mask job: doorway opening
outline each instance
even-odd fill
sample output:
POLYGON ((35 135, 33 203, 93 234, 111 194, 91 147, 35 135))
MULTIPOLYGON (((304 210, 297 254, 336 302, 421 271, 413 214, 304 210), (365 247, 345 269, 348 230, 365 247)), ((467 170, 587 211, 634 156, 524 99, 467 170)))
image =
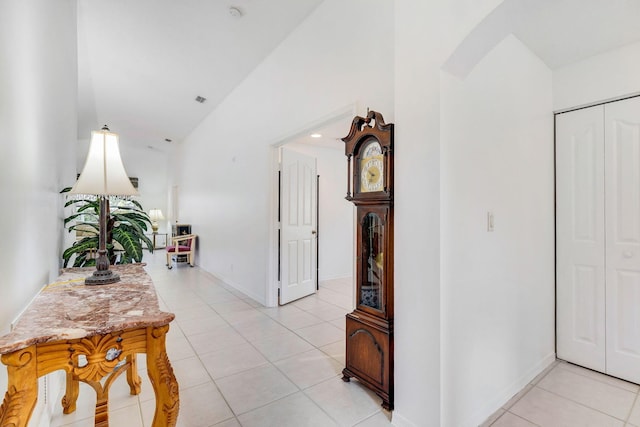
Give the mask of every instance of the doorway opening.
MULTIPOLYGON (((307 292, 314 293, 318 291, 318 284, 327 281, 348 281, 348 287, 352 290, 353 264, 353 206, 344 199, 346 187, 346 158, 344 154, 344 144, 341 140, 348 132, 355 109, 350 107, 308 126, 272 146, 272 193, 271 254, 269 258, 269 280, 267 292, 267 305, 272 306, 293 301, 305 295, 304 291, 298 291, 298 279, 290 279, 297 273, 303 280, 308 278, 308 268, 312 268, 316 280, 312 286, 307 286, 307 292), (283 151, 291 156, 312 159, 318 168, 313 176, 313 187, 315 192, 316 220, 312 227, 302 224, 298 229, 300 236, 294 240, 284 235, 291 220, 291 211, 305 211, 304 200, 291 199, 291 185, 306 187, 305 179, 310 177, 303 165, 297 184, 282 173, 286 167, 285 174, 298 167, 283 163, 283 151), (301 263, 292 253, 298 254, 305 260, 305 250, 316 244, 317 258, 301 263), (283 296, 288 291, 294 291, 283 296)), ((305 217, 299 217, 293 223, 304 223, 305 217)))

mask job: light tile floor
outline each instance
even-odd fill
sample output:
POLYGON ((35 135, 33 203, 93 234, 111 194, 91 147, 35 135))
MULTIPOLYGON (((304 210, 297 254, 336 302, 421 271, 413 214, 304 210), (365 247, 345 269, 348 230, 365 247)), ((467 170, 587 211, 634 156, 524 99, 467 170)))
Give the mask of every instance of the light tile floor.
POLYGON ((638 396, 640 386, 562 361, 558 360, 549 367, 489 418, 482 426, 503 427, 529 427, 538 426, 561 427, 584 427, 629 426, 640 427, 640 400, 638 396))
MULTIPOLYGON (((352 291, 349 280, 325 281, 317 294, 279 308, 266 308, 199 269, 182 264, 170 270, 166 270, 164 250, 146 256, 147 270, 153 279, 160 298, 161 307, 177 314, 167 338, 167 350, 180 386, 181 404, 178 427, 260 427, 345 426, 374 427, 389 426, 390 413, 381 409, 380 399, 355 381, 344 383, 339 377, 344 364, 344 315, 351 309, 352 291)), ((640 427, 640 411, 639 386, 558 360, 548 368, 488 419, 482 426, 505 427, 547 426, 551 427, 620 426, 640 427)), ((144 357, 140 356, 139 368, 143 381, 142 394, 132 397, 123 376, 116 381, 110 393, 110 426, 147 427, 151 425, 155 404, 153 392, 147 377, 144 357)), ((64 416, 58 404, 51 426, 93 427, 94 391, 82 382, 77 412, 64 416)))
MULTIPOLYGON (((175 313, 176 317, 167 336, 167 351, 180 387, 180 411, 178 421, 179 427, 250 427, 353 426, 368 427, 389 426, 390 413, 380 407, 381 400, 354 380, 347 384, 340 379, 344 364, 344 342, 345 314, 351 310, 352 291, 350 280, 335 280, 323 282, 317 294, 278 308, 266 308, 196 267, 180 264, 169 271, 165 266, 165 252, 159 249, 155 254, 145 254, 146 269, 153 279, 160 301, 161 308, 175 313)), ((110 426, 151 427, 155 402, 152 388, 147 377, 144 355, 139 355, 139 369, 143 382, 140 396, 131 396, 124 376, 117 379, 110 392, 110 426)), ((51 426, 93 427, 94 390, 82 383, 76 413, 63 415, 58 403, 51 426)))

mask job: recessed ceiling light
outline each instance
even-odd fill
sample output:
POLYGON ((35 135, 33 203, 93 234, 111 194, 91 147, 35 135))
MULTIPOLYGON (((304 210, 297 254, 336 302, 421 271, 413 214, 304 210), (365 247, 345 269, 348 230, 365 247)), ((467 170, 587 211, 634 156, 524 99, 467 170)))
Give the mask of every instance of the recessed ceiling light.
POLYGON ((206 98, 205 98, 201 96, 197 96, 195 99, 196 102, 203 103, 206 101, 206 98))
POLYGON ((323 136, 319 133, 312 133, 310 136, 310 137, 315 138, 320 138, 323 136))

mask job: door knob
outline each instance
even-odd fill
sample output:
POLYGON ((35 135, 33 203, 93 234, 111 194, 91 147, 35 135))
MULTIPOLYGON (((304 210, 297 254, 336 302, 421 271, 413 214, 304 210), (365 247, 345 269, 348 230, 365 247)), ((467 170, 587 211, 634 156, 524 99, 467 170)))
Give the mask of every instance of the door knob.
POLYGON ((311 233, 315 235, 316 233, 317 235, 317 231, 316 230, 312 230, 311 233))

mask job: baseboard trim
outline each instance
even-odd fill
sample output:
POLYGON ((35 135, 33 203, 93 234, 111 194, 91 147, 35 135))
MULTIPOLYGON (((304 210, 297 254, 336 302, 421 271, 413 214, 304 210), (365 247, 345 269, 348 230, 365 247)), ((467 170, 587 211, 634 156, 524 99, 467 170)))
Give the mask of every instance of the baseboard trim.
POLYGON ((201 271, 215 279, 219 281, 223 282, 223 284, 232 288, 235 290, 240 292, 257 302, 265 306, 266 306, 265 299, 264 301, 264 296, 259 296, 241 287, 236 283, 228 279, 222 275, 210 272, 201 267, 200 266, 201 271))
POLYGON ((555 351, 546 356, 519 378, 500 392, 489 404, 485 405, 479 410, 472 414, 462 425, 465 426, 477 426, 481 424, 519 392, 526 387, 526 385, 532 382, 537 376, 554 363, 556 356, 555 351))
POLYGON ((392 413, 392 417, 391 422, 393 426, 398 427, 418 427, 418 425, 414 423, 407 418, 405 417, 396 410, 395 409, 392 413))
POLYGON ((330 280, 345 279, 349 278, 349 279, 353 278, 351 274, 347 274, 345 275, 341 275, 325 277, 319 278, 318 281, 321 282, 330 280))

